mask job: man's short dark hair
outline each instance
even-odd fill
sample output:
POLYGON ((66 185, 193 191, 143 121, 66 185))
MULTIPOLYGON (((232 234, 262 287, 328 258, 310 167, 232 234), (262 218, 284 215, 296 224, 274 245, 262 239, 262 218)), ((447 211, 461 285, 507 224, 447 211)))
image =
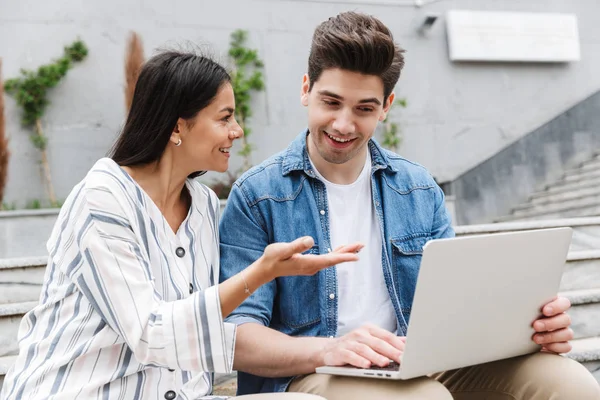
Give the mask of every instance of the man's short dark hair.
POLYGON ((403 50, 394 42, 391 31, 378 19, 369 15, 353 12, 344 12, 321 23, 316 29, 313 36, 308 63, 308 74, 310 81, 309 91, 319 78, 324 70, 336 68, 356 72, 367 75, 374 75, 381 78, 384 86, 384 101, 391 94, 398 80, 404 64, 403 50))

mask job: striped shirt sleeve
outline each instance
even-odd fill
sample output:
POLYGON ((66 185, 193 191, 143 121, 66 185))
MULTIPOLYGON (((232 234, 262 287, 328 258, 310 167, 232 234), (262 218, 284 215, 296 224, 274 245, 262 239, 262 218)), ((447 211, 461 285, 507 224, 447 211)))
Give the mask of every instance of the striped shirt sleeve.
POLYGON ((165 302, 154 286, 150 265, 132 225, 132 217, 128 217, 114 194, 108 188, 86 188, 85 199, 87 217, 80 227, 78 238, 82 261, 71 266, 67 273, 107 324, 122 337, 140 363, 190 371, 222 372, 227 373, 232 370, 235 329, 223 323, 217 285, 195 293, 184 299, 165 302))

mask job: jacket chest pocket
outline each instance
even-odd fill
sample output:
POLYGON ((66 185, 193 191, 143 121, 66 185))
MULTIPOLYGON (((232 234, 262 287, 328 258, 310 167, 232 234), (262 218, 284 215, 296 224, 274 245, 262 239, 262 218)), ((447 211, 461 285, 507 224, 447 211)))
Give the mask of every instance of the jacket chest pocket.
POLYGON ((391 240, 392 248, 392 269, 399 292, 402 304, 402 312, 410 312, 415 291, 417 279, 422 258, 423 248, 427 242, 432 239, 430 234, 413 234, 413 235, 391 240))

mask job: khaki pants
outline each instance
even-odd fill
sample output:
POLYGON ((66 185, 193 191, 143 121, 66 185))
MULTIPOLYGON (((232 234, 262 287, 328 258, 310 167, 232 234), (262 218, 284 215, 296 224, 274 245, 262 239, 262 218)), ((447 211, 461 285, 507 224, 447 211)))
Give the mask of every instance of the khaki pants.
POLYGON ((297 392, 317 394, 329 400, 361 400, 365 399, 398 400, 410 399, 459 400, 600 400, 600 387, 591 374, 580 364, 565 357, 544 353, 537 353, 531 355, 513 358, 436 374, 431 376, 405 381, 395 381, 364 378, 357 378, 315 374, 300 377, 293 381, 289 388, 289 392, 297 392))

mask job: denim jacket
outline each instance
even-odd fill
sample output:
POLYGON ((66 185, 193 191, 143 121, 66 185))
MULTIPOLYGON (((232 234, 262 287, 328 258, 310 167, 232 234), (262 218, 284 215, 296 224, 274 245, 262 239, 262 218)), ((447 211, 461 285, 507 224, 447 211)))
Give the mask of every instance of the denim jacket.
MULTIPOLYGON (((288 242, 305 235, 313 237, 316 243, 309 253, 322 254, 331 251, 328 202, 325 186, 316 176, 310 163, 306 147, 307 131, 303 131, 285 150, 246 172, 234 184, 220 223, 221 262, 221 281, 229 278, 259 258, 267 245, 274 242, 288 242)), ((453 237, 454 233, 444 202, 444 194, 426 169, 380 147, 374 139, 368 142, 372 165, 372 195, 383 239, 381 266, 398 323, 398 335, 402 336, 406 334, 424 244, 431 239, 453 237)), ((268 283, 258 289, 228 317, 227 321, 239 325, 250 322, 261 324, 291 336, 336 336, 338 313, 336 267, 323 270, 313 276, 282 277, 268 283)), ((281 392, 286 390, 292 378, 264 378, 240 372, 238 376, 238 395, 263 392, 281 392)))

